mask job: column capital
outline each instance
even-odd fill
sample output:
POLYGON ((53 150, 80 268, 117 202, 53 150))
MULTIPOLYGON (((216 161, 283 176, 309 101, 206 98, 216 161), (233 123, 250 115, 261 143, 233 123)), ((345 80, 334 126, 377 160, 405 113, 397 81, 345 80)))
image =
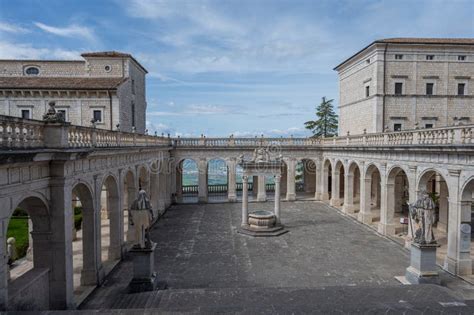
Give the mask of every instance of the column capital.
POLYGON ((281 174, 276 174, 278 175, 274 175, 275 181, 280 182, 281 180, 281 174))
POLYGON ((448 172, 450 176, 455 177, 459 177, 460 175, 461 170, 459 169, 448 169, 448 172))

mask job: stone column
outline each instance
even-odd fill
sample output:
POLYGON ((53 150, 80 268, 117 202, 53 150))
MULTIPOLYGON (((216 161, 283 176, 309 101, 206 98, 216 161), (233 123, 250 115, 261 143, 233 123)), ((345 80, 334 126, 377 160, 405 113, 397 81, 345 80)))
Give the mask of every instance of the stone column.
POLYGON ((236 160, 237 159, 233 158, 228 161, 228 198, 229 202, 236 202, 237 200, 236 187, 236 160))
MULTIPOLYGON (((409 173, 407 174, 409 190, 409 203, 415 203, 417 198, 417 181, 416 183, 417 177, 417 167, 415 166, 409 166, 409 173)), ((412 239, 413 239, 411 228, 410 226, 411 222, 410 217, 409 220, 407 236, 405 240, 405 248, 411 248, 412 239)))
POLYGON ((332 170, 332 183, 331 187, 332 187, 330 203, 331 206, 340 206, 340 170, 335 167, 332 170))
POLYGON ((287 193, 286 198, 289 202, 290 201, 296 200, 295 183, 295 175, 296 161, 294 158, 290 158, 287 162, 287 193))
POLYGON ((378 225, 378 232, 384 235, 395 235, 394 213, 395 215, 395 181, 388 181, 386 174, 381 174, 381 198, 380 217, 380 221, 378 225))
POLYGON ((243 187, 242 194, 242 226, 244 226, 248 225, 248 191, 247 187, 248 183, 248 176, 246 175, 245 174, 242 178, 242 183, 243 187))
MULTIPOLYGON (((2 254, 0 257, 0 310, 4 311, 7 307, 8 301, 8 290, 9 268, 7 262, 7 254, 2 254)), ((5 253, 7 252, 6 239, 6 232, 3 232, 0 236, 0 252, 5 253)), ((3 207, 1 203, 5 204, 5 201, 9 201, 2 198, 0 205, 1 213, 9 213, 10 209, 6 209, 6 205, 3 207)), ((9 218, 7 217, 0 220, 0 224, 6 229, 8 225, 9 218)))
POLYGON ((462 237, 461 224, 471 222, 470 216, 471 214, 470 208, 464 203, 459 200, 460 190, 460 182, 459 178, 460 174, 460 170, 451 169, 449 172, 449 176, 446 180, 449 190, 448 234, 447 237, 448 241, 447 248, 447 252, 444 264, 444 268, 449 272, 459 275, 467 274, 465 275, 472 274, 472 261, 470 258, 470 249, 467 248, 463 249, 461 235, 462 237))
POLYGON ((182 198, 182 191, 183 187, 182 182, 182 170, 180 170, 176 172, 176 197, 179 202, 182 198))
POLYGON ((207 162, 205 158, 201 158, 198 162, 198 202, 201 203, 206 203, 208 199, 208 187, 207 183, 208 183, 207 162))
MULTIPOLYGON (((56 174, 50 181, 50 213, 51 235, 43 235, 46 238, 49 245, 49 250, 45 248, 36 248, 34 258, 35 267, 50 266, 50 305, 52 309, 70 309, 75 308, 74 296, 73 273, 72 229, 73 221, 71 181, 65 179, 69 169, 66 165, 60 162, 52 162, 50 165, 51 174, 56 174)), ((39 235, 33 237, 33 239, 43 237, 39 235)), ((98 217, 100 222, 99 212, 97 210, 98 217)))
POLYGON ((275 196, 274 213, 276 217, 276 224, 279 224, 280 222, 280 189, 281 175, 279 174, 277 175, 275 175, 275 196))
MULTIPOLYGON (((159 189, 159 198, 158 205, 157 205, 159 213, 162 214, 164 213, 166 208, 165 201, 166 189, 165 187, 166 185, 164 165, 162 160, 162 165, 160 166, 159 175, 158 173, 159 189)), ((132 201, 131 199, 130 202, 132 201)))
POLYGON ((258 188, 257 201, 260 201, 265 202, 267 198, 266 193, 265 176, 263 175, 259 175, 258 178, 258 188))
POLYGON ((321 165, 322 170, 321 175, 321 200, 325 201, 329 200, 329 185, 328 181, 329 173, 329 168, 327 168, 323 165, 321 165))
POLYGON ((345 173, 344 186, 344 197, 343 212, 346 213, 354 213, 354 174, 350 172, 349 168, 345 173))
POLYGON ((366 177, 365 170, 362 168, 361 174, 360 179, 361 177, 360 192, 360 210, 358 214, 358 220, 366 224, 370 224, 372 222, 371 203, 371 192, 372 180, 370 175, 366 177))
POLYGON ((322 196, 321 179, 321 164, 319 161, 315 161, 316 168, 316 172, 315 181, 316 179, 315 188, 315 200, 322 200, 322 196))

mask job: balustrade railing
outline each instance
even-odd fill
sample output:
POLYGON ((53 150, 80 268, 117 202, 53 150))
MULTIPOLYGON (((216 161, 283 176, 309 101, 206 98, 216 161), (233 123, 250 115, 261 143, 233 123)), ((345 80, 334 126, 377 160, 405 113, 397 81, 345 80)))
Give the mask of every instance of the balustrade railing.
POLYGON ((141 134, 116 131, 66 124, 56 124, 46 123, 42 121, 26 119, 0 115, 0 148, 7 149, 59 148, 86 148, 99 147, 97 148, 112 147, 149 146, 171 146, 171 140, 169 137, 145 135, 141 134), (56 132, 49 133, 51 130, 56 132))
POLYGON ((52 124, 36 120, 32 120, 0 115, 0 148, 7 149, 59 148, 92 148, 146 146, 167 146, 197 148, 209 147, 213 148, 224 147, 258 147, 262 146, 271 147, 311 147, 354 146, 377 146, 446 145, 469 145, 474 144, 474 125, 456 126, 437 128, 408 130, 393 132, 354 135, 326 138, 266 138, 262 137, 250 138, 208 138, 204 136, 197 138, 173 138, 115 131, 65 124, 52 124), (59 132, 50 133, 53 129, 59 132))

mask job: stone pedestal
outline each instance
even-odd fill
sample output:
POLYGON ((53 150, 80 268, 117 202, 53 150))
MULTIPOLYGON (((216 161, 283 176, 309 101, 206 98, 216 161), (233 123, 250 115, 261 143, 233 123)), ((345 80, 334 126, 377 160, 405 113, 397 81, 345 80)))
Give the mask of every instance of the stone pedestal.
POLYGON ((147 291, 151 291, 156 289, 158 284, 156 273, 154 270, 154 251, 156 247, 156 244, 153 244, 151 248, 139 248, 133 247, 129 252, 132 258, 133 262, 133 278, 129 285, 129 293, 135 293, 147 291))
POLYGON ((440 284, 439 274, 438 274, 436 262, 436 250, 439 245, 437 244, 429 244, 423 245, 415 243, 412 243, 411 247, 410 260, 410 267, 407 267, 405 277, 407 282, 411 284, 422 284, 426 283, 431 284, 440 284))

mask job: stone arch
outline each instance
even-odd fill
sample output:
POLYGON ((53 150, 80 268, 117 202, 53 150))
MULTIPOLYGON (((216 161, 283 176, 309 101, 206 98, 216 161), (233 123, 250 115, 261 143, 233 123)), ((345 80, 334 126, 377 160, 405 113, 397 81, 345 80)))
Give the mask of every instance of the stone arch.
POLYGON ((343 212, 351 214, 354 213, 360 209, 360 170, 361 168, 358 162, 353 160, 349 160, 347 164, 347 169, 345 173, 344 190, 344 195, 343 212))
POLYGON ((149 193, 150 187, 150 174, 149 170, 148 165, 144 164, 143 165, 139 165, 137 168, 137 172, 138 190, 142 189, 149 193))
POLYGON ((98 227, 100 223, 100 213, 95 209, 94 195, 94 191, 88 182, 82 181, 78 181, 72 185, 71 191, 73 195, 77 196, 80 205, 82 217, 82 228, 76 244, 73 244, 73 255, 74 285, 75 291, 82 291, 81 287, 95 286, 101 282, 103 278, 103 273, 100 273, 102 267, 100 256, 100 231, 98 227))
POLYGON ((5 225, 4 232, 1 236, 0 245, 0 249, 2 253, 7 253, 8 246, 6 245, 7 235, 7 228, 12 221, 12 216, 13 212, 16 208, 20 208, 27 212, 31 223, 31 244, 28 245, 34 249, 32 255, 33 261, 32 268, 23 273, 17 278, 6 281, 10 272, 8 266, 8 258, 6 254, 1 256, 1 268, 0 272, 1 288, 5 288, 5 299, 3 309, 16 310, 23 310, 26 304, 28 310, 35 310, 49 308, 51 304, 50 297, 54 292, 55 288, 52 284, 57 262, 54 258, 54 251, 53 240, 49 236, 52 232, 51 221, 51 217, 47 200, 43 195, 35 192, 31 192, 26 195, 19 198, 13 201, 13 207, 8 210, 9 214, 5 225), (34 297, 35 292, 26 293, 15 289, 15 281, 30 281, 28 286, 35 287, 35 283, 44 282, 48 282, 39 286, 49 288, 49 292, 44 292, 40 298, 34 297))
POLYGON ((474 223, 472 219, 472 210, 474 206, 474 176, 472 176, 464 182, 460 191, 460 203, 461 229, 460 234, 461 242, 458 267, 457 273, 460 275, 471 275, 473 272, 473 267, 471 255, 473 246, 472 229, 469 234, 462 230, 471 227, 472 228, 474 223), (465 241, 466 239, 470 240, 469 244, 465 241))
POLYGON ((208 191, 208 197, 211 193, 213 198, 227 198, 227 195, 229 182, 228 175, 229 177, 228 160, 221 157, 209 157, 206 161, 207 166, 206 169, 206 176, 208 191), (225 178, 224 182, 221 180, 225 178))
POLYGON ((399 220, 395 220, 404 217, 408 217, 408 207, 407 203, 409 200, 409 192, 410 190, 408 176, 406 171, 402 166, 394 165, 387 171, 385 187, 385 195, 382 197, 385 198, 384 205, 381 210, 381 218, 378 229, 379 232, 385 235, 393 235, 403 230, 403 226, 400 225, 399 220))
POLYGON ((376 221, 380 220, 381 192, 381 180, 383 175, 380 171, 380 168, 374 163, 369 163, 366 167, 362 175, 361 186, 361 195, 360 210, 358 214, 358 219, 362 222, 366 224, 370 224, 376 221))
POLYGON ((114 174, 108 173, 103 178, 101 187, 102 189, 100 198, 101 210, 101 228, 100 232, 101 236, 101 240, 102 262, 110 261, 114 261, 121 258, 122 238, 121 230, 122 212, 120 208, 120 197, 119 182, 114 174))
POLYGON ((155 219, 159 216, 158 210, 158 206, 160 197, 160 192, 161 186, 159 182, 159 176, 161 165, 160 161, 159 160, 155 160, 150 163, 149 172, 150 170, 150 183, 149 188, 150 186, 149 196, 153 211, 153 215, 155 219))
POLYGON ((123 208, 123 226, 124 240, 129 246, 132 241, 133 243, 133 235, 132 230, 130 227, 130 214, 129 210, 132 203, 138 194, 137 180, 135 178, 135 174, 132 169, 125 169, 123 175, 123 189, 122 194, 123 198, 122 202, 123 208))
POLYGON ((195 159, 187 157, 183 157, 177 161, 176 166, 176 194, 178 202, 188 201, 192 198, 196 197, 198 193, 199 175, 199 167, 198 163, 195 159))
POLYGON ((316 162, 310 158, 304 157, 297 159, 296 168, 296 179, 295 177, 296 185, 296 192, 299 193, 310 194, 315 197, 316 189, 317 175, 316 162))

